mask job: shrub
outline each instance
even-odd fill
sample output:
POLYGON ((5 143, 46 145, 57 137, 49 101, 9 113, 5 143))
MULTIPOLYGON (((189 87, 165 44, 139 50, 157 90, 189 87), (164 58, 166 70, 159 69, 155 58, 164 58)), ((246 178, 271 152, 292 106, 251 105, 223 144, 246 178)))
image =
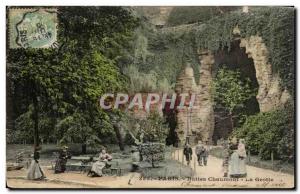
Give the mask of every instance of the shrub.
POLYGON ((289 107, 285 108, 265 113, 259 113, 253 116, 249 116, 241 127, 234 130, 233 134, 240 138, 245 138, 247 144, 247 148, 254 154, 258 154, 261 159, 270 159, 271 153, 273 152, 275 158, 286 160, 294 158, 294 115, 293 108, 289 107))
POLYGON ((140 145, 140 153, 143 159, 143 161, 147 161, 147 162, 151 163, 151 164, 153 168, 156 167, 159 162, 164 161, 165 149, 165 145, 161 143, 145 143, 140 145))

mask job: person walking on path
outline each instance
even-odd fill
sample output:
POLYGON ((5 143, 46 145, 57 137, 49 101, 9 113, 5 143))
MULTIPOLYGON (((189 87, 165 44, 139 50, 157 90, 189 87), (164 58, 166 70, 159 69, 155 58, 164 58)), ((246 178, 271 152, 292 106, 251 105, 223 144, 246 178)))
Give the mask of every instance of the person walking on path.
POLYGON ((187 163, 187 165, 190 165, 190 161, 192 160, 192 154, 193 154, 191 146, 187 143, 186 144, 184 148, 183 153, 185 156, 187 163))
POLYGON ((203 162, 204 166, 207 166, 207 160, 209 153, 209 149, 207 145, 207 141, 205 146, 204 144, 203 147, 201 151, 201 156, 200 160, 203 162))
POLYGON ((204 144, 203 146, 202 141, 198 141, 198 143, 195 149, 196 154, 199 167, 200 166, 202 166, 202 157, 204 148, 204 144))
POLYGON ((39 151, 40 148, 39 147, 35 147, 34 150, 33 159, 35 160, 32 160, 31 164, 27 173, 27 179, 30 180, 41 180, 46 178, 43 171, 42 170, 40 166, 39 161, 40 156, 39 151))

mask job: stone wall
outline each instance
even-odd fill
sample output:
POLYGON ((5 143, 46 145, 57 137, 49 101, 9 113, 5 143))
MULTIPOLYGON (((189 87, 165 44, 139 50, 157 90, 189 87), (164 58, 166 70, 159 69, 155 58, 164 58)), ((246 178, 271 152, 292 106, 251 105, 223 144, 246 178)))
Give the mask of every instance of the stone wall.
MULTIPOLYGON (((214 130, 214 118, 213 101, 211 92, 212 78, 213 80, 212 70, 214 63, 214 55, 208 51, 198 51, 200 63, 200 76, 199 83, 197 84, 194 77, 194 73, 192 67, 186 67, 181 73, 176 82, 176 91, 180 93, 186 93, 190 91, 196 94, 194 106, 190 113, 190 116, 187 109, 182 110, 177 113, 177 126, 176 131, 182 145, 185 141, 187 135, 191 135, 192 139, 192 144, 199 140, 211 142, 214 130), (191 118, 190 126, 188 128, 188 117, 192 117, 191 118), (186 130, 190 127, 190 131, 186 130)), ((262 38, 258 36, 252 36, 248 38, 240 38, 240 47, 244 47, 248 57, 253 59, 258 87, 258 93, 256 97, 259 104, 259 108, 261 112, 267 112, 278 108, 282 106, 291 99, 291 97, 287 90, 282 88, 280 84, 280 77, 272 71, 272 67, 269 61, 269 54, 266 46, 263 42, 262 38)), ((233 33, 236 35, 240 33, 239 29, 235 28, 233 33)))
POLYGON ((213 103, 211 95, 212 73, 212 67, 214 63, 213 55, 209 52, 199 52, 200 57, 199 59, 201 63, 199 84, 196 84, 194 77, 194 73, 192 68, 188 66, 182 71, 177 80, 175 88, 176 92, 181 93, 187 93, 191 92, 195 94, 195 100, 193 108, 189 111, 187 107, 178 111, 176 116, 177 118, 177 126, 176 131, 181 145, 185 143, 187 136, 190 136, 190 143, 195 144, 199 140, 211 143, 214 127, 214 120, 213 103))
POLYGON ((260 110, 262 112, 267 112, 276 109, 284 104, 289 100, 290 96, 287 90, 281 88, 280 83, 280 77, 272 72, 272 67, 269 61, 269 54, 266 46, 263 42, 262 38, 258 36, 253 36, 241 39, 240 46, 245 48, 249 58, 251 57, 253 60, 256 72, 256 75, 259 86, 258 93, 256 97, 259 104, 260 110))
MULTIPOLYGON (((186 107, 182 109, 178 109, 176 114, 177 126, 175 132, 176 132, 179 139, 179 145, 181 145, 185 144, 187 136, 191 136, 195 137, 195 132, 192 132, 198 129, 199 121, 197 120, 197 116, 198 108, 194 107, 190 110, 188 110, 188 107, 186 107)), ((176 94, 177 93, 197 93, 198 91, 198 87, 195 81, 193 69, 188 65, 185 69, 184 68, 178 77, 175 87, 176 94)), ((198 95, 196 95, 196 97, 195 101, 197 101, 198 97, 198 95)))
POLYGON ((212 53, 208 51, 198 51, 200 63, 200 67, 199 92, 199 97, 195 104, 199 107, 198 118, 200 118, 201 122, 199 128, 198 135, 201 139, 203 141, 207 141, 210 143, 212 142, 212 138, 214 129, 214 118, 213 101, 211 92, 212 88, 212 83, 213 79, 212 72, 213 65, 215 61, 212 53))

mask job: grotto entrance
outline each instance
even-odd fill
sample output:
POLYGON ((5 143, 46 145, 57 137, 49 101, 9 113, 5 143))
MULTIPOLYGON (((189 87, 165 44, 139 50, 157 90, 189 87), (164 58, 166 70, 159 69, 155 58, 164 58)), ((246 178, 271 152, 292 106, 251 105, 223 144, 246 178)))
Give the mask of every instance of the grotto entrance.
MULTIPOLYGON (((231 70, 239 70, 242 78, 249 78, 251 83, 250 84, 251 89, 258 88, 258 83, 256 77, 256 72, 252 58, 248 58, 248 56, 245 51, 245 48, 240 47, 240 40, 236 40, 231 43, 230 49, 226 48, 222 50, 217 51, 214 55, 215 63, 212 69, 213 78, 215 77, 219 69, 225 67, 231 70)), ((215 105, 214 108, 214 116, 215 121, 213 137, 212 138, 214 143, 217 143, 218 140, 222 138, 226 140, 232 131, 232 126, 231 119, 228 114, 222 106, 215 105)), ((236 114, 251 115, 259 112, 259 105, 257 100, 255 96, 254 96, 246 102, 244 108, 240 108, 239 110, 236 110, 236 114)), ((233 119, 234 126, 237 127, 240 125, 239 118, 235 117, 233 119)))

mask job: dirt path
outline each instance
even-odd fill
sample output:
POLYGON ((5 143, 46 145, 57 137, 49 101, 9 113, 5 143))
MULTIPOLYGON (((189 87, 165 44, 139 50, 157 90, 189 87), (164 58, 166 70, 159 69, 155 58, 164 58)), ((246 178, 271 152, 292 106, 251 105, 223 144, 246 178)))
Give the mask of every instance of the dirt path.
MULTIPOLYGON (((266 169, 259 168, 247 165, 247 178, 240 179, 237 181, 220 181, 222 180, 214 181, 209 182, 219 182, 222 187, 234 186, 235 187, 250 187, 254 188, 259 187, 259 188, 264 187, 270 187, 279 188, 277 187, 292 188, 294 185, 294 176, 289 174, 274 171, 266 169)), ((208 166, 198 166, 196 161, 197 159, 195 155, 194 155, 191 162, 189 166, 193 169, 196 169, 194 177, 201 178, 205 178, 206 180, 211 179, 211 180, 216 179, 223 179, 222 160, 213 156, 209 156, 208 161, 208 166)), ((182 162, 183 154, 182 150, 178 150, 173 154, 173 158, 182 162)), ((184 165, 187 165, 185 161, 183 161, 184 165)), ((195 150, 192 151, 195 153, 195 150)))
MULTIPOLYGON (((121 177, 113 176, 97 177, 93 178, 87 177, 86 174, 71 172, 60 174, 54 174, 52 170, 48 169, 48 167, 43 167, 45 173, 47 177, 47 181, 30 181, 25 179, 26 175, 26 170, 12 171, 7 171, 7 186, 14 188, 294 188, 294 176, 287 174, 250 166, 247 166, 247 178, 239 179, 224 179, 222 169, 222 160, 213 156, 209 156, 208 161, 208 166, 197 166, 195 162, 196 158, 194 156, 190 166, 193 170, 195 165, 196 171, 192 179, 175 179, 171 177, 167 180, 163 177, 154 180, 144 179, 137 173, 130 173, 121 177)), ((182 150, 180 150, 171 156, 176 160, 182 161, 182 150)))

